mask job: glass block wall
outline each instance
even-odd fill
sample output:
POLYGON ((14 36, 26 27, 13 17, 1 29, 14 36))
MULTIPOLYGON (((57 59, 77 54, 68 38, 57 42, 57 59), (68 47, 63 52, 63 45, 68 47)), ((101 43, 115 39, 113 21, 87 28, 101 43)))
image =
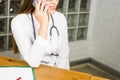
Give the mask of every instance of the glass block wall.
MULTIPOLYGON (((65 16, 67 20, 68 24, 68 33, 69 41, 85 40, 87 36, 87 32, 89 16, 90 4, 90 0, 59 0, 58 11, 62 12, 65 16)), ((12 19, 17 13, 19 11, 21 0, 0 0, 0 51, 2 51, 11 50, 12 48, 11 32, 10 25, 12 19)))
POLYGON ((60 0, 59 6, 58 7, 58 11, 62 12, 66 16, 68 24, 68 29, 69 41, 70 41, 85 40, 87 37, 88 19, 89 21, 90 3, 92 1, 88 0, 60 0))

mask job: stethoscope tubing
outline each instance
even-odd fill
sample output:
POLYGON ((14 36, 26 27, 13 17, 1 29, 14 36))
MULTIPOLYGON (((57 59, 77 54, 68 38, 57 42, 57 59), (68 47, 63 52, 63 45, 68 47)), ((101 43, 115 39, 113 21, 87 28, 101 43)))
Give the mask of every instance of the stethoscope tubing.
MULTIPOLYGON (((52 24, 53 24, 51 28, 50 29, 50 33, 49 34, 51 38, 52 34, 52 31, 54 28, 57 32, 58 38, 59 36, 60 35, 58 30, 56 26, 54 24, 54 19, 52 15, 51 14, 52 24)), ((36 39, 35 28, 35 26, 32 13, 31 14, 32 22, 34 35, 34 39, 36 39)))
POLYGON ((52 24, 53 24, 51 28, 50 29, 50 36, 52 36, 52 31, 54 28, 57 32, 58 38, 59 36, 59 32, 57 28, 54 24, 54 20, 52 15, 51 14, 52 24))

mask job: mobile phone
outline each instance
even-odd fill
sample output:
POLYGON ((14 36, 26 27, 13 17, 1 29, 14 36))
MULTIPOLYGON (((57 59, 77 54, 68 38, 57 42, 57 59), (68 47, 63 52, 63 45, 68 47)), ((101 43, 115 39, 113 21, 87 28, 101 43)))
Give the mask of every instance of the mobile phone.
POLYGON ((39 0, 33 0, 32 6, 33 5, 35 8, 36 2, 37 1, 39 0))
MULTIPOLYGON (((39 0, 33 0, 33 3, 32 4, 35 8, 36 2, 37 1, 39 0)), ((49 1, 51 0, 47 0, 45 1, 49 1)))

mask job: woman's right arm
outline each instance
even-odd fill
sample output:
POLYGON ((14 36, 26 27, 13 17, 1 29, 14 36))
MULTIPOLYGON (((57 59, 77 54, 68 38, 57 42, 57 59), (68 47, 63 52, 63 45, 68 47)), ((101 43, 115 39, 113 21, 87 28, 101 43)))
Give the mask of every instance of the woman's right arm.
POLYGON ((48 34, 47 36, 48 32, 48 26, 49 20, 49 16, 47 10, 48 12, 48 7, 46 1, 42 2, 44 1, 38 0, 40 1, 36 1, 36 6, 35 7, 34 14, 36 18, 40 25, 38 32, 38 35, 45 39, 47 39, 47 38, 48 34))
POLYGON ((44 53, 47 53, 45 52, 49 53, 50 45, 47 41, 47 35, 48 37, 47 33, 48 27, 49 17, 47 13, 48 7, 49 6, 45 5, 45 2, 43 2, 41 3, 41 0, 37 1, 39 2, 36 2, 36 6, 35 9, 34 14, 40 25, 37 36, 34 42, 32 44, 30 36, 34 34, 29 34, 29 27, 32 25, 25 19, 20 17, 20 16, 15 19, 12 20, 12 25, 11 23, 13 35, 18 46, 20 52, 25 60, 30 66, 34 67, 38 67, 41 62, 42 58, 43 60, 44 53), (41 8, 40 6, 41 5, 41 8))
POLYGON ((30 23, 26 22, 28 20, 22 19, 24 20, 17 19, 19 20, 13 20, 12 23, 12 28, 13 34, 19 49, 23 57, 28 63, 30 66, 34 67, 38 67, 40 63, 43 58, 45 52, 47 51, 49 54, 49 43, 47 41, 48 24, 49 20, 47 12, 48 8, 48 6, 46 6, 45 2, 41 2, 41 0, 40 0, 37 2, 36 3, 34 14, 40 25, 37 36, 34 42, 32 43, 30 38, 30 34, 29 34, 27 29, 26 26, 31 26, 30 23), (20 21, 24 21, 23 23, 19 23, 20 21), (18 25, 19 24, 21 25, 18 25))
POLYGON ((33 34, 32 30, 33 32, 32 26, 28 20, 26 19, 24 14, 20 14, 22 15, 19 15, 15 18, 13 19, 11 24, 12 32, 18 47, 20 52, 25 60, 30 66, 34 67, 38 67, 40 65, 42 58, 43 60, 44 53, 49 52, 50 47, 48 42, 47 41, 47 40, 42 37, 38 35, 37 35, 35 40, 32 42, 31 37, 32 36, 33 38, 33 34))

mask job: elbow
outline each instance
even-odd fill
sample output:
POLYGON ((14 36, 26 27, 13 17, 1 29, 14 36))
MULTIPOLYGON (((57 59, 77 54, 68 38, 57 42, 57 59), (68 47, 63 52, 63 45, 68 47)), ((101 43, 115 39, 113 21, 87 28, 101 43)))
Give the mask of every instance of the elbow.
POLYGON ((29 63, 27 60, 28 65, 31 67, 37 68, 41 65, 39 64, 41 63, 33 61, 29 61, 29 63))
POLYGON ((28 64, 30 67, 37 68, 40 66, 40 61, 39 60, 28 57, 26 58, 25 56, 24 59, 28 64))

